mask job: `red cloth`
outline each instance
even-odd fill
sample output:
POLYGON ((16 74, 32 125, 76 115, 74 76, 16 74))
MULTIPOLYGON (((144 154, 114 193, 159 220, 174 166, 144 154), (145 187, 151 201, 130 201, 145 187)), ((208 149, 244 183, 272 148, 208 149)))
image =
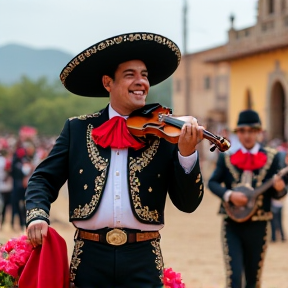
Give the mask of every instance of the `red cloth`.
POLYGON ((264 152, 259 152, 256 154, 247 153, 243 153, 241 149, 231 156, 230 159, 232 164, 239 168, 239 169, 252 171, 255 170, 262 168, 265 164, 267 160, 267 156, 264 152))
POLYGON ((117 149, 122 149, 130 147, 136 150, 140 149, 146 145, 136 140, 130 133, 127 127, 125 118, 119 116, 115 116, 98 127, 92 130, 92 137, 94 142, 104 148, 109 147, 117 149))
POLYGON ((39 246, 32 251, 31 255, 26 264, 20 276, 18 283, 18 288, 69 288, 70 284, 69 275, 69 268, 67 250, 66 242, 53 228, 49 227, 47 237, 44 237, 42 246, 39 246))

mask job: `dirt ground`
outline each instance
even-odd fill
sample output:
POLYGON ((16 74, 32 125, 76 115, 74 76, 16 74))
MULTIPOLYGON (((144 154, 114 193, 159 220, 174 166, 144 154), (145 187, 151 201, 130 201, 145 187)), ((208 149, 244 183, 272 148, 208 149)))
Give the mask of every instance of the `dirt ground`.
MULTIPOLYGON (((203 201, 197 210, 191 214, 186 214, 177 210, 168 199, 165 214, 165 227, 161 230, 162 240, 162 251, 165 263, 165 267, 171 267, 176 271, 181 273, 187 288, 225 288, 225 278, 220 236, 221 216, 217 215, 219 200, 206 188, 203 201)), ((277 242, 269 245, 267 252, 262 275, 262 288, 288 288, 288 267, 287 263, 288 253, 288 242, 277 242)), ((65 188, 63 188, 56 202, 52 204, 51 215, 52 225, 67 242, 69 258, 72 253, 73 247, 73 241, 74 227, 68 223, 68 214, 67 193, 65 188)), ((9 218, 0 233, 0 243, 3 243, 10 238, 20 235, 22 231, 11 231, 9 224, 9 218)), ((288 233, 288 197, 284 201, 284 227, 287 235, 288 233)))

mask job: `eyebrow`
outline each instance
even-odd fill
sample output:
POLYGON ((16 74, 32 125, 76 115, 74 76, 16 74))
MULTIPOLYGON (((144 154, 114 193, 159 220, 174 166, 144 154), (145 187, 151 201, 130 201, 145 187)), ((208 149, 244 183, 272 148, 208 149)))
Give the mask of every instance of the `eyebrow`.
MULTIPOLYGON (((135 69, 127 69, 122 72, 124 73, 131 72, 135 72, 135 69)), ((148 70, 146 69, 142 70, 141 73, 143 73, 143 72, 148 74, 148 70)))

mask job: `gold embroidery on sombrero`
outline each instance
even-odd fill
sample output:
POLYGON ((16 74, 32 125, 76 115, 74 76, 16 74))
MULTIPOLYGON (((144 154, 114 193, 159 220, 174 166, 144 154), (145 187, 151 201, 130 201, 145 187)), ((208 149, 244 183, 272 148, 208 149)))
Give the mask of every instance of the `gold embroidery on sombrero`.
POLYGON ((70 280, 73 281, 75 280, 76 272, 77 269, 81 261, 81 259, 77 257, 84 251, 79 248, 82 248, 84 244, 84 241, 80 240, 75 240, 75 244, 73 253, 70 265, 70 280))
POLYGON ((88 58, 92 55, 110 46, 119 44, 123 42, 130 41, 130 42, 142 40, 149 41, 154 41, 160 44, 166 45, 168 47, 174 52, 177 57, 178 65, 179 65, 181 58, 181 53, 177 45, 170 40, 162 36, 158 35, 142 33, 138 33, 134 34, 129 34, 123 35, 108 39, 86 50, 71 61, 64 69, 60 76, 61 81, 65 86, 65 81, 68 76, 74 69, 77 66, 88 58))
POLYGON ((156 255, 155 264, 156 262, 156 267, 159 272, 159 277, 162 281, 163 275, 163 270, 164 266, 163 257, 161 252, 160 243, 160 237, 156 239, 152 241, 151 240, 151 245, 152 245, 154 249, 151 251, 156 255))
POLYGON ((225 224, 226 226, 226 222, 223 219, 222 221, 222 225, 221 234, 224 258, 225 265, 226 269, 226 286, 227 288, 231 288, 232 280, 231 282, 232 269, 230 263, 232 259, 229 255, 229 250, 227 242, 225 224))
POLYGON ((89 124, 87 130, 87 146, 88 152, 90 159, 94 165, 95 167, 101 174, 95 178, 95 187, 94 189, 95 193, 92 197, 90 203, 84 205, 84 207, 81 207, 81 205, 74 209, 73 214, 70 218, 85 218, 92 213, 95 209, 97 205, 101 195, 105 182, 108 164, 108 159, 106 159, 99 155, 99 152, 96 145, 93 140, 91 136, 91 132, 93 128, 93 125, 89 124))
POLYGON ((138 217, 144 220, 152 222, 159 222, 159 215, 158 210, 150 211, 148 206, 142 206, 141 200, 139 196, 139 186, 141 185, 139 179, 136 175, 137 171, 139 174, 150 162, 153 158, 157 151, 159 146, 160 140, 156 139, 150 147, 143 152, 141 157, 134 158, 130 157, 129 169, 130 171, 130 185, 132 197, 133 204, 136 214, 137 212, 138 217))
POLYGON ((101 115, 101 112, 95 112, 97 113, 83 115, 71 117, 69 119, 70 121, 75 119, 84 120, 89 119, 87 118, 92 118, 97 117, 101 115))

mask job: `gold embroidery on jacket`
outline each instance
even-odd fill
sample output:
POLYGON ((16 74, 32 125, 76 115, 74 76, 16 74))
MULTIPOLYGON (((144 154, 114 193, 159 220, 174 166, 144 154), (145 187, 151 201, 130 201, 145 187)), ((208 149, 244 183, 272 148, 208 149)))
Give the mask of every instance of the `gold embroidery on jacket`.
POLYGON ((152 222, 159 222, 159 215, 158 210, 150 211, 148 206, 142 206, 141 200, 139 196, 139 186, 141 185, 139 179, 136 175, 137 171, 139 173, 150 163, 154 156, 157 152, 159 146, 160 140, 156 139, 153 143, 148 149, 143 152, 141 157, 134 158, 130 157, 129 169, 130 171, 130 185, 133 203, 136 214, 137 213, 138 217, 144 220, 152 222))
POLYGON ((101 195, 104 185, 107 171, 108 163, 108 159, 106 159, 99 155, 99 150, 98 150, 96 145, 92 139, 91 134, 93 127, 90 123, 87 129, 87 147, 89 156, 91 160, 95 167, 101 174, 95 178, 95 187, 94 189, 95 193, 92 198, 90 202, 90 203, 84 205, 84 207, 79 206, 79 207, 74 209, 74 212, 71 218, 85 218, 92 213, 95 209, 97 205, 101 195))
POLYGON ((236 169, 232 164, 230 159, 230 155, 229 154, 225 154, 225 163, 229 171, 232 175, 236 182, 237 183, 239 183, 240 179, 240 175, 238 171, 236 169))
POLYGON ((200 172, 197 176, 195 183, 197 183, 201 181, 201 176, 200 172))
POLYGON ((70 121, 74 119, 85 120, 89 119, 87 118, 92 118, 97 117, 101 115, 101 112, 95 112, 97 113, 83 115, 71 117, 69 119, 70 121))
POLYGON ((251 219, 253 221, 268 221, 272 219, 273 217, 273 216, 272 212, 267 212, 261 209, 262 210, 258 210, 256 215, 253 215, 251 219))
MULTIPOLYGON (((258 187, 263 184, 262 183, 273 161, 274 157, 277 152, 275 149, 267 148, 265 146, 265 150, 267 153, 267 160, 265 164, 261 169, 258 175, 256 176, 255 174, 254 179, 258 179, 256 181, 256 187, 258 187)), ((225 162, 228 169, 237 183, 239 183, 240 179, 240 174, 232 164, 230 159, 230 155, 226 154, 225 157, 225 162)))
POLYGON ((264 179, 267 173, 267 172, 271 166, 272 163, 275 155, 276 155, 277 151, 274 149, 269 148, 265 148, 265 149, 267 153, 267 159, 266 163, 262 169, 261 169, 257 178, 256 187, 257 187, 261 186, 264 179))
POLYGON ((80 249, 84 245, 84 241, 80 240, 75 240, 75 244, 73 253, 70 265, 70 280, 73 281, 75 280, 76 272, 77 269, 81 261, 81 259, 77 257, 84 251, 80 249))
POLYGON ((49 220, 49 216, 43 209, 37 208, 33 208, 35 209, 27 210, 26 215, 26 221, 27 223, 31 221, 32 219, 40 217, 44 218, 49 220))
MULTIPOLYGON (((265 150, 267 154, 267 160, 265 164, 260 170, 258 175, 254 175, 253 178, 256 179, 256 187, 258 187, 262 185, 263 181, 266 176, 268 171, 270 168, 274 158, 277 152, 276 150, 268 147, 265 147, 264 151, 265 150)), ((226 165, 233 177, 237 182, 238 183, 240 178, 240 174, 232 164, 230 160, 230 157, 227 153, 225 156, 225 161, 226 165)), ((257 213, 251 217, 252 221, 265 221, 270 220, 271 215, 264 212, 266 211, 259 209, 257 209, 257 213)), ((257 200, 257 206, 260 208, 263 204, 263 195, 260 195, 257 200)))

